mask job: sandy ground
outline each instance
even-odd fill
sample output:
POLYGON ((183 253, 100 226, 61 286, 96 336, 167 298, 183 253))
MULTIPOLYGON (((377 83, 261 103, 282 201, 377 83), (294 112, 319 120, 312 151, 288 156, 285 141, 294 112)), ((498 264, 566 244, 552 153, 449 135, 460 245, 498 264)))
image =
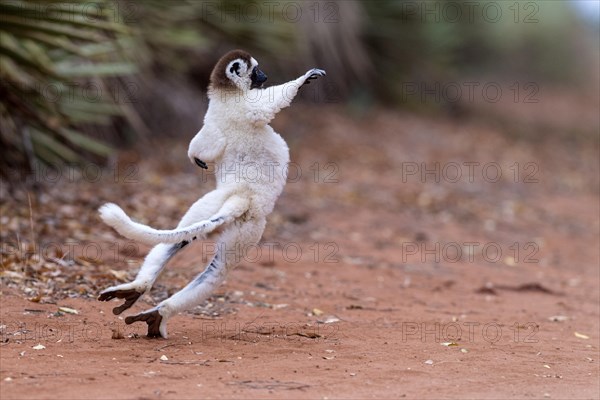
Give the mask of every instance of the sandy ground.
MULTIPOLYGON (((185 154, 185 143, 165 147, 158 160, 123 155, 122 163, 135 160, 135 181, 65 182, 46 188, 46 196, 32 198, 33 221, 29 220, 28 198, 18 194, 3 204, 3 218, 10 209, 20 220, 3 219, 3 241, 11 241, 11 232, 26 241, 31 223, 36 236, 61 243, 72 237, 82 243, 100 243, 102 261, 86 264, 58 263, 55 279, 38 286, 4 252, 1 306, 0 382, 2 399, 91 398, 153 399, 164 398, 547 398, 600 399, 599 368, 599 229, 597 147, 573 143, 519 141, 475 124, 463 125, 382 111, 353 121, 334 111, 325 119, 308 114, 293 134, 285 135, 302 176, 290 181, 270 221, 259 253, 247 254, 222 287, 203 306, 169 320, 169 339, 145 339, 145 325, 127 326, 110 312, 117 303, 100 303, 94 299, 99 289, 131 277, 148 249, 140 246, 126 253, 127 241, 100 224, 93 210, 104 201, 117 201, 141 221, 162 227, 173 226, 183 209, 211 185, 199 181, 197 170, 176 154, 185 154), (421 172, 440 168, 438 176, 421 172), (84 221, 84 226, 68 225, 74 220, 84 221), (57 209, 50 204, 60 201, 66 206, 57 209), (43 289, 60 278, 61 285, 43 289), (156 218, 151 210, 165 210, 156 218), (455 180, 457 164, 462 176, 455 180)), ((177 255, 153 292, 135 305, 132 312, 143 310, 173 292, 202 269, 205 246, 198 244, 177 255)), ((275 127, 284 132, 291 122, 282 116, 275 127)))

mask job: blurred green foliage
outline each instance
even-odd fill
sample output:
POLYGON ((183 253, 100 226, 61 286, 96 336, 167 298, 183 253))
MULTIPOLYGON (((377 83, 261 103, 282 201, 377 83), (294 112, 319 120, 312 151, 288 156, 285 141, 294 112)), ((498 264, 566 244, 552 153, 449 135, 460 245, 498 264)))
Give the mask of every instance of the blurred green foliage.
MULTIPOLYGON (((539 82, 576 83, 582 76, 581 64, 571 62, 581 54, 576 44, 582 33, 581 28, 568 2, 558 1, 545 2, 537 1, 518 2, 478 1, 445 2, 441 1, 377 1, 363 2, 369 21, 365 33, 370 58, 375 61, 379 72, 394 82, 419 81, 453 81, 470 78, 492 77, 497 80, 520 79, 539 82)), ((376 83, 377 94, 398 102, 401 91, 397 85, 389 85, 389 81, 379 79, 376 83)))
MULTIPOLYGON (((122 110, 109 98, 100 98, 96 95, 107 88, 104 81, 107 77, 133 73, 137 70, 135 64, 129 61, 125 55, 126 48, 134 43, 129 27, 103 16, 98 7, 85 7, 86 3, 69 1, 63 2, 8 1, 0 3, 0 91, 2 98, 0 105, 0 141, 3 171, 10 167, 24 168, 35 161, 50 163, 83 163, 82 151, 102 157, 108 156, 113 151, 108 145, 81 132, 76 127, 87 124, 111 124, 114 117, 122 115, 122 110)), ((103 0, 97 4, 108 4, 103 0)))
POLYGON ((80 163, 88 159, 104 159, 113 151, 101 138, 114 142, 116 130, 134 139, 163 128, 153 128, 152 118, 178 120, 182 115, 155 115, 157 97, 178 98, 178 89, 160 86, 160 97, 147 90, 176 78, 182 87, 204 91, 212 66, 223 52, 236 47, 245 48, 269 66, 270 82, 286 79, 313 66, 325 68, 329 73, 325 83, 333 100, 359 103, 363 107, 379 102, 412 106, 403 97, 403 83, 459 80, 493 75, 498 79, 516 78, 572 84, 582 75, 581 64, 571 62, 579 56, 580 29, 567 2, 511 2, 479 1, 404 1, 398 0, 295 2, 242 1, 148 0, 143 2, 66 0, 56 1, 13 0, 0 2, 0 124, 1 168, 26 169, 37 159, 52 164, 61 162, 80 163), (131 77, 141 88, 136 105, 124 100, 119 95, 125 86, 124 77, 131 77), (502 3, 503 16, 494 20, 494 10, 484 14, 482 10, 502 3))

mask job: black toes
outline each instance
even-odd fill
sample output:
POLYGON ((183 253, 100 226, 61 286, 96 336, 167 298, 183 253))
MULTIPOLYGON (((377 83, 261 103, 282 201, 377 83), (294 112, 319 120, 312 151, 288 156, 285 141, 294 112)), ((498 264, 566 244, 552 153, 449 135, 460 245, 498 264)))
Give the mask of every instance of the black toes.
POLYGON ((135 322, 142 321, 146 322, 148 326, 148 331, 147 336, 151 338, 161 337, 160 330, 160 326, 162 319, 162 317, 158 311, 159 310, 154 310, 154 311, 142 313, 134 316, 129 316, 125 319, 125 323, 129 325, 135 322))
POLYGON ((115 307, 114 307, 112 311, 114 315, 119 315, 124 311, 130 307, 131 306, 126 304, 129 303, 126 301, 123 305, 115 307))
POLYGON ((152 318, 153 318, 153 314, 154 312, 158 313, 157 311, 154 311, 150 312, 145 312, 135 315, 126 317, 125 322, 127 325, 140 321, 147 321, 152 318))
POLYGON ((161 320, 157 320, 157 322, 151 325, 148 325, 148 330, 147 337, 152 338, 158 338, 163 336, 160 333, 160 326, 161 320))

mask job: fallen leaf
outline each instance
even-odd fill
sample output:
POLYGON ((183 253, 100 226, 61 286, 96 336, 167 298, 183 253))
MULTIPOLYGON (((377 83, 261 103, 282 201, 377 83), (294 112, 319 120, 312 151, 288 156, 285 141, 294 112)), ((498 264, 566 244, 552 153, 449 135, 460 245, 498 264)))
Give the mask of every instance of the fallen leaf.
POLYGON ((247 388, 256 389, 265 389, 271 391, 277 390, 279 394, 281 390, 295 390, 304 391, 312 386, 302 383, 281 381, 271 379, 269 380, 253 380, 237 381, 233 381, 226 383, 229 385, 241 385, 247 388))
POLYGON ((508 257, 505 257, 504 262, 507 266, 514 266, 516 265, 514 257, 510 256, 506 256, 508 257))
POLYGON ((549 320, 553 322, 563 322, 568 320, 569 319, 567 316, 561 315, 556 315, 548 318, 548 320, 549 320))
POLYGON ((536 292, 550 294, 556 294, 554 291, 549 289, 538 283, 526 283, 515 287, 503 286, 498 288, 509 290, 513 290, 519 292, 536 292))
POLYGON ((128 275, 127 271, 119 271, 111 269, 108 271, 116 278, 121 281, 126 281, 128 277, 128 275))
POLYGON ((80 313, 76 310, 71 308, 65 307, 60 307, 57 309, 61 312, 71 314, 78 314, 80 313))
POLYGON ((459 346, 458 345, 458 343, 454 342, 445 342, 441 343, 442 346, 451 347, 459 346))
POLYGON ((331 317, 327 317, 322 323, 327 324, 338 322, 340 321, 340 319, 334 316, 329 316, 331 317))
POLYGON ((324 313, 323 311, 317 308, 313 308, 312 313, 313 315, 318 316, 323 315, 324 313))
POLYGON ((291 335, 296 335, 309 338, 320 338, 321 336, 320 334, 313 332, 307 331, 309 332, 298 332, 291 335))
POLYGON ((481 294, 498 295, 498 293, 494 288, 494 287, 490 285, 486 285, 476 290, 475 293, 481 294))
POLYGON ((123 333, 118 329, 112 329, 112 334, 111 339, 119 340, 120 339, 124 339, 123 333))
POLYGON ((346 307, 346 309, 351 310, 363 309, 363 306, 354 304, 350 304, 350 305, 346 307))
POLYGON ((578 332, 574 332, 574 335, 578 338, 583 339, 587 339, 585 340, 589 339, 589 336, 586 335, 578 332))

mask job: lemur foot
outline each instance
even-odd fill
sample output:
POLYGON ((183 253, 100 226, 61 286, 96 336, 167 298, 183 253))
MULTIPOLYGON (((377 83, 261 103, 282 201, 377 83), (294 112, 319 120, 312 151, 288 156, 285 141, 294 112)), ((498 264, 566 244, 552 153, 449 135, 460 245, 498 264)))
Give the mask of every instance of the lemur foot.
POLYGON ((125 302, 121 305, 117 307, 113 308, 113 315, 119 315, 124 311, 128 309, 144 294, 145 290, 142 288, 138 288, 134 287, 130 282, 129 284, 125 284, 111 287, 106 289, 101 292, 98 298, 99 301, 108 301, 114 298, 125 299, 125 302))
POLYGON ((306 81, 302 84, 310 84, 310 80, 316 79, 321 76, 325 76, 326 75, 326 71, 321 69, 315 68, 313 68, 305 73, 306 81))
POLYGON ((148 326, 148 330, 147 337, 152 338, 156 338, 160 337, 167 338, 166 321, 160 313, 158 307, 153 309, 149 310, 133 316, 129 316, 125 319, 125 323, 129 325, 135 322, 142 321, 146 322, 148 326))

